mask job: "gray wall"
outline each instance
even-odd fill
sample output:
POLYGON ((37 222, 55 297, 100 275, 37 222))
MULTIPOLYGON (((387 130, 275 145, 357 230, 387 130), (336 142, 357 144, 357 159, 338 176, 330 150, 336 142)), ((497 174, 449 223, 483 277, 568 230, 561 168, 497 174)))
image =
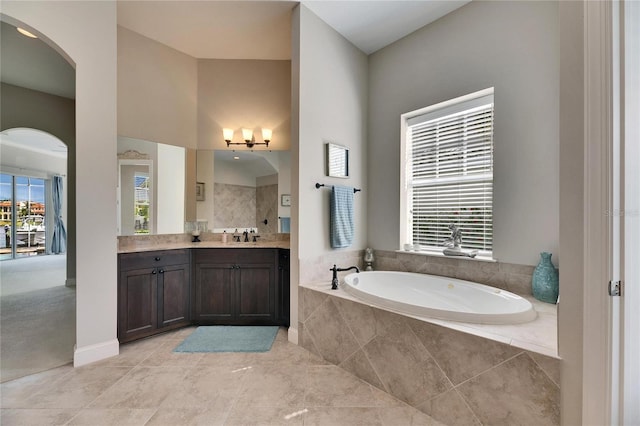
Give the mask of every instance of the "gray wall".
POLYGON ((366 161, 367 56, 359 50, 305 7, 301 5, 299 123, 299 197, 299 229, 304 231, 304 237, 300 242, 300 259, 320 256, 331 251, 329 239, 329 190, 319 190, 314 187, 315 182, 365 188, 355 196, 355 237, 351 250, 365 248, 367 237, 366 197, 373 191, 365 186, 367 166, 366 161), (325 176, 325 142, 332 142, 350 147, 350 179, 329 178, 325 176))
POLYGON ((65 193, 66 215, 63 216, 67 232, 67 283, 75 285, 76 271, 76 141, 75 101, 73 100, 3 83, 0 90, 0 131, 8 129, 22 127, 42 130, 55 136, 67 145, 67 157, 66 186, 65 193))
POLYGON ((369 152, 368 201, 369 244, 376 249, 395 250, 399 248, 399 190, 400 114, 490 87, 495 87, 494 221, 494 257, 506 263, 536 265, 541 251, 550 251, 558 261, 559 180, 558 92, 559 88, 558 5, 554 2, 473 2, 370 56, 369 61, 369 152))

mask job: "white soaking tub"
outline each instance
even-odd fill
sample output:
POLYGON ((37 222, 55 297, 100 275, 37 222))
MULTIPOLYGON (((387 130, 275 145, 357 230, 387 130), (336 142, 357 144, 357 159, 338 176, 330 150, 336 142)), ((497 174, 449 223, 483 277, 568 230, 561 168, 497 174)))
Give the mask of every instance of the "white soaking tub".
POLYGON ((367 303, 407 314, 430 317, 444 320, 483 324, 517 324, 532 321, 537 317, 535 309, 529 301, 513 293, 486 285, 450 278, 417 273, 384 271, 370 271, 358 273, 352 273, 346 276, 342 287, 346 292, 367 303))

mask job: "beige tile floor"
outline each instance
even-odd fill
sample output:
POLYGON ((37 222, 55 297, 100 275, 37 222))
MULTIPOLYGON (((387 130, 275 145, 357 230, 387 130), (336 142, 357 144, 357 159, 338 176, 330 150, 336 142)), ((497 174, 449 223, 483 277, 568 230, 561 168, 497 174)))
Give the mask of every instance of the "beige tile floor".
POLYGON ((349 425, 439 425, 435 420, 333 365, 327 364, 304 349, 287 341, 286 330, 281 329, 269 353, 223 353, 187 354, 171 352, 194 328, 188 328, 122 346, 119 356, 91 365, 75 369, 68 365, 1 384, 1 403, 0 422, 3 426, 18 425, 326 425, 330 426, 349 425))

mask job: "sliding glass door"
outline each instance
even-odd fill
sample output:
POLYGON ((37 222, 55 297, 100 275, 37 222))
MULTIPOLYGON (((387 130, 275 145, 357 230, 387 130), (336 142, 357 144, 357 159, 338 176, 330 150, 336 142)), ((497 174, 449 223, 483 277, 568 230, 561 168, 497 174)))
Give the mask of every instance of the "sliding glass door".
POLYGON ((45 219, 46 215, 45 198, 45 179, 6 174, 0 174, 0 260, 45 254, 46 250, 46 236, 45 219))

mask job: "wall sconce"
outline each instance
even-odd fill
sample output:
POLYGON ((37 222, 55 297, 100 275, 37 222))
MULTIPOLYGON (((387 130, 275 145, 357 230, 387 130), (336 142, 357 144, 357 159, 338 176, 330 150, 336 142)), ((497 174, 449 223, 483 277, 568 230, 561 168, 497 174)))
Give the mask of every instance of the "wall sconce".
POLYGON ((234 131, 235 130, 226 128, 222 130, 224 139, 227 144, 227 148, 231 145, 245 145, 249 148, 253 148, 254 145, 264 145, 268 147, 270 140, 271 142, 272 133, 271 129, 262 129, 262 133, 264 142, 255 142, 255 137, 252 130, 244 128, 242 129, 242 133, 244 142, 232 142, 234 131))

